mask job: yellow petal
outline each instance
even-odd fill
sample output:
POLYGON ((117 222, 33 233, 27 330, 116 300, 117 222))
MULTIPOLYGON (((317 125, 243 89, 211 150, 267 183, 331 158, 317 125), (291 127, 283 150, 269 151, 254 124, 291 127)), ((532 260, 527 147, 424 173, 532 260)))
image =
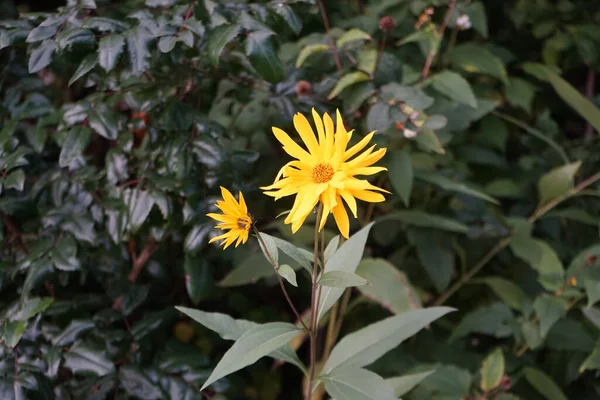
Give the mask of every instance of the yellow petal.
POLYGON ((303 149, 295 142, 282 130, 273 126, 272 131, 279 142, 283 145, 283 149, 290 155, 295 158, 300 159, 311 159, 311 155, 303 149))
POLYGON ((387 170, 387 168, 383 167, 362 167, 358 168, 353 168, 351 171, 352 175, 372 175, 387 170))
POLYGON ((324 122, 326 140, 324 148, 324 158, 331 158, 334 145, 334 140, 335 130, 333 121, 329 115, 329 114, 325 113, 323 118, 324 122))
POLYGON ((217 221, 227 223, 232 223, 237 221, 237 218, 229 215, 219 214, 214 213, 210 213, 205 215, 217 221))
POLYGON ((365 137, 356 144, 346 151, 344 155, 344 160, 347 160, 353 156, 366 147, 366 145, 370 142, 374 135, 375 131, 373 131, 365 136, 365 137))
POLYGON ((227 204, 237 206, 237 201, 236 201, 234 196, 232 195, 230 191, 225 188, 221 186, 220 188, 223 199, 227 204))
POLYGON ((323 228, 330 213, 333 207, 337 204, 336 197, 336 192, 333 187, 329 187, 322 193, 321 198, 323 205, 323 209, 321 219, 319 223, 319 231, 323 228))
POLYGON ((382 194, 369 191, 365 190, 358 190, 356 191, 352 191, 351 194, 356 198, 363 201, 375 203, 376 202, 381 202, 385 201, 385 197, 382 194))
POLYGON ((349 219, 346 210, 340 200, 338 203, 332 210, 333 215, 339 230, 343 237, 347 239, 349 238, 349 219))
POLYGON ((247 206, 245 202, 245 200, 241 191, 239 191, 239 201, 240 209, 243 214, 247 214, 248 212, 247 206))
POLYGON ((317 111, 313 107, 312 110, 312 115, 314 120, 318 135, 318 141, 320 146, 324 146, 325 142, 326 142, 325 137, 325 132, 323 122, 320 116, 317 111))
POLYGON ((313 131, 308 121, 304 115, 300 113, 296 113, 294 116, 293 121, 295 127, 298 133, 301 137, 307 148, 310 154, 315 157, 320 157, 320 150, 313 131))
POLYGON ((342 191, 339 191, 340 196, 342 197, 350 209, 355 219, 356 217, 357 219, 357 204, 355 199, 349 191, 345 190, 340 190, 342 191))

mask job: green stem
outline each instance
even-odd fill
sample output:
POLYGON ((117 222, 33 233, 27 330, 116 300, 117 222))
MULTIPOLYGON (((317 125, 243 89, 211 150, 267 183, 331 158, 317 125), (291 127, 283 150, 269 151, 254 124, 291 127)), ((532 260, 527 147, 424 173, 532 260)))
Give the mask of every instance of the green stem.
POLYGON ((314 379, 316 364, 316 341, 318 328, 316 318, 317 320, 317 279, 319 259, 319 227, 323 209, 322 203, 319 203, 315 225, 314 240, 312 282, 311 293, 311 305, 310 340, 310 357, 309 378, 305 395, 305 400, 310 400, 312 395, 312 388, 314 379))

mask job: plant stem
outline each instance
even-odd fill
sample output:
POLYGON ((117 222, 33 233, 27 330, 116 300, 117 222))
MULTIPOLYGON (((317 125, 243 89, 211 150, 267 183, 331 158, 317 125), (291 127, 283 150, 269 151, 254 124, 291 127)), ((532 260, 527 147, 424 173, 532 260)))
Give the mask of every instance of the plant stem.
MULTIPOLYGON (((498 253, 508 245, 513 237, 505 237, 498 242, 492 249, 486 253, 478 263, 457 281, 447 290, 434 301, 433 306, 438 306, 443 304, 465 284, 471 279, 498 253)), ((567 199, 576 195, 580 192, 600 179, 600 172, 595 174, 579 183, 566 193, 552 200, 536 210, 528 219, 529 223, 533 223, 540 219, 543 215, 567 199)))
POLYGON ((314 240, 314 247, 313 251, 314 255, 313 264, 311 295, 311 305, 310 340, 310 357, 309 378, 305 395, 305 400, 309 400, 311 399, 316 363, 316 341, 318 328, 316 318, 317 320, 317 279, 319 255, 319 227, 323 209, 322 203, 319 203, 315 225, 314 240))
POLYGON ((317 0, 318 5, 321 13, 326 33, 329 38, 333 51, 333 55, 337 70, 340 72, 343 70, 339 56, 337 47, 333 38, 330 33, 330 28, 328 18, 322 0, 317 0))
POLYGON ((273 257, 269 252, 268 249, 260 235, 260 233, 255 227, 253 228, 258 239, 259 243, 263 250, 268 256, 268 261, 273 267, 275 271, 282 291, 290 307, 294 313, 297 319, 308 332, 310 330, 304 322, 292 301, 286 289, 282 278, 278 272, 278 266, 273 257))
POLYGON ((375 66, 375 68, 373 73, 374 75, 376 71, 383 54, 385 47, 388 33, 389 32, 385 31, 383 32, 383 36, 380 43, 380 47, 378 53, 377 60, 375 66))
MULTIPOLYGON (((440 41, 442 40, 451 16, 456 4, 456 0, 450 0, 446 14, 443 22, 440 28, 439 37, 440 41)), ((421 83, 423 83, 429 74, 433 59, 438 51, 430 50, 428 54, 424 68, 422 74, 422 78, 421 83)))

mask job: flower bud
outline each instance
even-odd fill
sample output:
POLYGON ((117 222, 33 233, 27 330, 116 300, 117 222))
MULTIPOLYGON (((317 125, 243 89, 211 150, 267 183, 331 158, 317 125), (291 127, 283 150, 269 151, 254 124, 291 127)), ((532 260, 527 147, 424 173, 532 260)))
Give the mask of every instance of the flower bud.
POLYGON ((393 18, 389 16, 382 16, 384 17, 380 18, 379 25, 380 29, 384 31, 385 32, 393 30, 395 28, 396 24, 393 18))
POLYGON ((295 89, 297 95, 302 97, 303 96, 307 96, 311 94, 312 92, 312 86, 309 81, 303 80, 301 80, 297 82, 295 89))

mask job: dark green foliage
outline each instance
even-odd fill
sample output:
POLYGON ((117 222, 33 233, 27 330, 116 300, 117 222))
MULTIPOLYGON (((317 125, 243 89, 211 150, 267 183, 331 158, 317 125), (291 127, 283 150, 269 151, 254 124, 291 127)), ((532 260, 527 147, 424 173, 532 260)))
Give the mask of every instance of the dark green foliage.
MULTIPOLYGON (((387 377, 415 373, 415 381, 402 381, 404 399, 592 399, 599 394, 600 347, 600 185, 593 180, 574 197, 574 185, 600 171, 599 94, 590 81, 600 68, 600 9, 597 1, 444 1, 438 0, 325 2, 331 30, 325 33, 316 1, 68 0, 64 7, 33 13, 4 1, 0 9, 0 399, 298 399, 302 376, 290 365, 276 366, 269 357, 198 392, 227 347, 220 337, 194 323, 173 307, 182 305, 262 323, 277 320, 295 321, 254 238, 238 249, 221 250, 207 243, 216 233, 207 217, 222 186, 243 191, 260 230, 304 246, 311 243, 312 227, 303 227, 296 236, 276 216, 292 204, 262 196, 258 186, 269 185, 287 158, 271 134, 272 125, 293 133, 292 116, 297 112, 341 110, 346 127, 355 130, 353 141, 376 129, 375 141, 389 150, 384 162, 390 171, 377 183, 394 193, 374 208, 362 202, 353 232, 375 219, 367 250, 370 280, 382 287, 354 290, 343 329, 347 333, 394 313, 437 303, 458 308, 433 330, 421 333, 367 368, 387 377), (384 14, 393 17, 397 26, 384 35, 378 24, 384 14), (448 3, 456 6, 440 39, 448 3), (468 15, 472 28, 460 29, 459 16, 468 15), (436 8, 432 17, 423 12, 429 5, 436 8)), ((309 285, 293 256, 281 253, 281 262, 297 272, 299 287, 309 285)), ((310 302, 299 289, 289 289, 303 312, 310 302)), ((327 225, 327 241, 335 235, 335 224, 327 225)), ((306 345, 297 351, 301 360, 307 359, 306 345)))

